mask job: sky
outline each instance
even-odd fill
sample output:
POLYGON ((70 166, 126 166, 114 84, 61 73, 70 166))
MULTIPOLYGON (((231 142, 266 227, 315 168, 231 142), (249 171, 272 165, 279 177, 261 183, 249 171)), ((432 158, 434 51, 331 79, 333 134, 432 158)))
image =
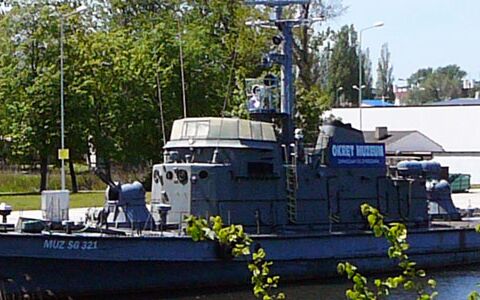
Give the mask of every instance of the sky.
POLYGON ((356 30, 370 26, 379 21, 383 21, 385 26, 365 31, 362 36, 362 49, 369 48, 374 78, 382 44, 387 43, 390 51, 393 68, 393 74, 397 84, 404 84, 398 79, 406 79, 420 68, 445 66, 449 64, 457 64, 468 73, 466 79, 475 79, 480 80, 480 41, 478 28, 480 17, 480 0, 403 0, 399 1, 389 0, 342 0, 343 5, 348 8, 343 15, 325 23, 324 26, 338 28, 346 24, 354 24, 356 30))

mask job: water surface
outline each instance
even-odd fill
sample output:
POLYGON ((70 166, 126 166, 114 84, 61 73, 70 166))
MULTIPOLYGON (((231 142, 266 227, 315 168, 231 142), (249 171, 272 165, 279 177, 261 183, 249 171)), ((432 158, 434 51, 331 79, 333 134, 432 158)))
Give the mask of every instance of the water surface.
MULTIPOLYGON (((480 281, 480 266, 474 266, 470 267, 459 267, 453 268, 449 267, 444 270, 439 270, 427 272, 427 274, 437 280, 437 290, 439 293, 438 300, 446 300, 467 299, 468 294, 477 288, 480 289, 477 285, 480 281)), ((283 284, 280 289, 285 292, 288 299, 316 300, 321 299, 345 299, 345 290, 351 287, 351 283, 341 280, 328 281, 322 280, 304 283, 290 284, 289 285, 283 284)), ((199 291, 193 294, 175 295, 164 297, 155 297, 155 295, 150 295, 143 299, 160 299, 183 300, 228 300, 255 299, 249 289, 243 288, 244 289, 224 290, 210 290, 205 292, 199 291)), ((416 299, 415 295, 401 292, 388 299, 416 299)))

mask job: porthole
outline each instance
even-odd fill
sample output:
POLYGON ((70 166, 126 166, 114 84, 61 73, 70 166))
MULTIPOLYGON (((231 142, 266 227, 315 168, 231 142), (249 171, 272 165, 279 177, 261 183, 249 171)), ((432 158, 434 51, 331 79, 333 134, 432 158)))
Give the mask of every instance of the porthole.
POLYGON ((188 175, 187 171, 183 170, 178 170, 177 173, 177 177, 179 181, 180 182, 184 184, 188 181, 188 175))
POLYGON ((208 178, 208 172, 204 170, 203 170, 199 172, 199 177, 200 179, 204 179, 208 178))
POLYGON ((173 173, 170 171, 169 170, 166 174, 166 178, 169 180, 171 180, 173 177, 173 173))

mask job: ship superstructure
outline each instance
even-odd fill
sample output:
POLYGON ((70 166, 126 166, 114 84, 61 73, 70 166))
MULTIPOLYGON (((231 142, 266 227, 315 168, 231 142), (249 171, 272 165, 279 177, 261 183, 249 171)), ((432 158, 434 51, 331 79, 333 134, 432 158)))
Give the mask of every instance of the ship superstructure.
MULTIPOLYGON (((389 221, 399 221, 418 226, 428 226, 428 219, 425 180, 420 176, 415 179, 405 176, 387 176, 384 146, 380 144, 369 144, 364 142, 362 133, 339 121, 325 122, 315 148, 309 153, 304 152, 298 139, 293 146, 282 145, 276 137, 274 125, 270 123, 248 120, 224 118, 192 118, 175 121, 171 138, 165 147, 165 163, 153 167, 152 208, 170 204, 172 209, 168 215, 168 222, 180 224, 186 215, 208 216, 219 215, 229 223, 246 225, 251 232, 272 233, 306 228, 310 230, 355 229, 363 228, 365 224, 360 212, 360 204, 368 203, 379 208, 389 221)), ((160 214, 154 214, 158 222, 160 214)))

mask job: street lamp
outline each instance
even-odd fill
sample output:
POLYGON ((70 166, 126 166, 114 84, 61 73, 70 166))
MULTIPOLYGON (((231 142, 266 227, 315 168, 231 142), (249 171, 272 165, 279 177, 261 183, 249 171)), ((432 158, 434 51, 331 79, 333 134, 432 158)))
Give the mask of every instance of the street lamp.
POLYGON ((360 90, 364 89, 365 87, 366 89, 366 85, 362 85, 359 89, 357 85, 353 85, 352 88, 360 92, 360 90))
POLYGON ((84 5, 81 5, 72 12, 60 16, 60 78, 60 94, 61 124, 61 148, 59 152, 59 157, 61 161, 61 189, 65 191, 65 159, 69 158, 68 152, 65 148, 64 125, 64 51, 63 47, 64 41, 64 22, 69 18, 74 15, 82 12, 88 8, 84 5))
MULTIPOLYGON (((359 31, 358 49, 359 65, 359 82, 358 86, 362 86, 362 78, 363 74, 362 69, 362 54, 361 50, 362 50, 361 46, 362 38, 362 33, 367 30, 379 27, 383 27, 384 23, 385 22, 379 21, 370 26, 364 28, 359 31)), ((359 90, 358 100, 360 120, 360 130, 362 130, 362 112, 361 108, 362 98, 362 93, 361 89, 357 89, 359 90)))
POLYGON ((337 87, 336 94, 336 102, 338 108, 339 106, 338 98, 339 96, 339 92, 344 90, 344 89, 343 87, 339 87, 338 89, 337 87))
MULTIPOLYGON (((366 89, 366 85, 363 85, 359 88, 357 85, 353 85, 352 87, 353 89, 358 91, 359 95, 361 93, 361 89, 362 91, 365 87, 366 89)), ((360 113, 360 121, 361 119, 362 114, 361 116, 361 110, 360 113)), ((360 110, 361 108, 361 103, 359 106, 360 110)))

